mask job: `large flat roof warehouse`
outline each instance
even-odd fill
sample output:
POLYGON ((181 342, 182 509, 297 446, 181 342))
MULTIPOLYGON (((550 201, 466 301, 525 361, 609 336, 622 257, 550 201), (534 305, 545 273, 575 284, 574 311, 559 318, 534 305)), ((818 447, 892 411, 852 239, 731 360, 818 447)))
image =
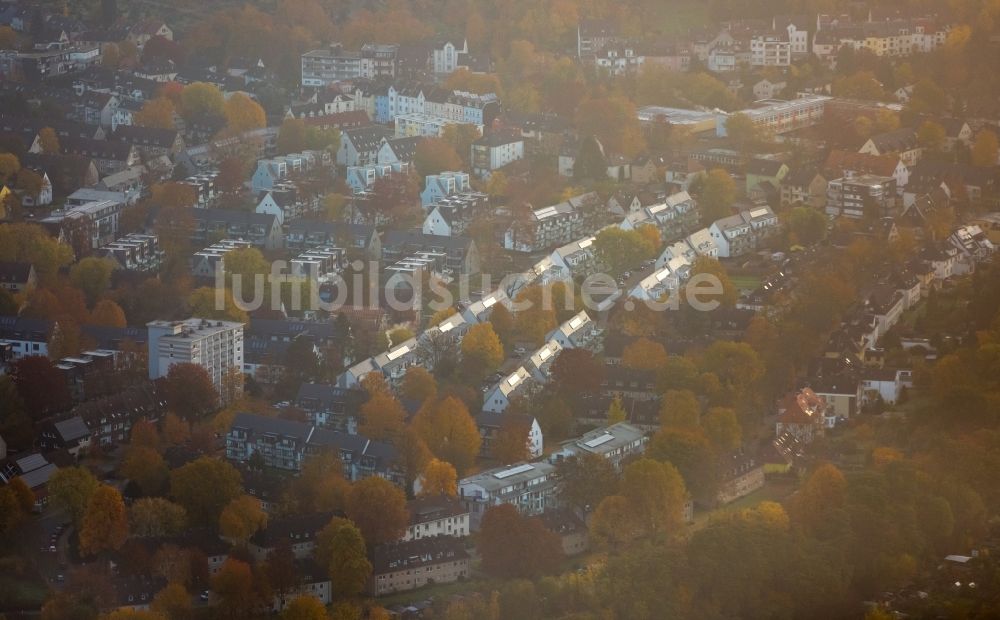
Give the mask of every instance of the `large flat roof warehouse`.
POLYGON ((649 123, 660 121, 689 128, 696 132, 715 130, 716 118, 716 111, 707 111, 657 106, 644 106, 637 111, 637 115, 640 122, 649 123))

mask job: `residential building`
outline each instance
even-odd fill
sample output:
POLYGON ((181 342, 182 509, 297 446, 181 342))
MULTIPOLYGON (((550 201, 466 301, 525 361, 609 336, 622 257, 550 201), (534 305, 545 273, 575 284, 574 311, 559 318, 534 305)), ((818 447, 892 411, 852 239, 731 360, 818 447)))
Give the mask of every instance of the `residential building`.
POLYGON ((263 250, 273 250, 283 246, 283 237, 281 224, 275 214, 250 212, 230 209, 193 209, 192 214, 195 220, 195 228, 192 235, 192 240, 197 243, 210 243, 215 240, 226 238, 246 241, 263 250))
POLYGON ((780 437, 784 432, 789 432, 799 443, 806 444, 824 433, 824 414, 826 406, 825 401, 814 393, 810 388, 803 388, 800 392, 787 395, 778 405, 778 417, 775 434, 780 437))
POLYGON ((470 513, 471 517, 470 523, 473 530, 478 530, 484 513, 491 507, 503 504, 513 504, 523 515, 530 516, 540 514, 557 505, 557 486, 553 476, 556 467, 546 462, 533 462, 516 464, 487 470, 458 482, 459 500, 470 513))
POLYGON ((407 507, 410 518, 406 531, 401 540, 406 541, 432 537, 443 536, 461 538, 470 535, 470 514, 455 497, 440 495, 438 496, 421 496, 407 502, 407 507))
POLYGON ((787 206, 799 203, 805 206, 820 208, 825 207, 828 182, 824 176, 813 168, 800 167, 791 171, 782 181, 779 188, 780 195, 779 199, 782 206, 787 206))
POLYGON ((478 248, 472 239, 465 237, 444 236, 429 234, 425 234, 421 231, 388 230, 382 241, 382 257, 384 264, 389 265, 405 260, 407 257, 424 254, 426 258, 434 259, 443 273, 472 275, 481 271, 480 258, 478 248))
POLYGON ((755 35, 751 38, 750 43, 751 60, 750 65, 756 67, 787 67, 791 65, 792 53, 792 46, 786 33, 780 32, 772 32, 755 35))
POLYGON ((315 549, 317 536, 322 529, 328 525, 335 515, 331 512, 320 512, 308 514, 298 514, 275 519, 269 519, 265 527, 257 531, 247 543, 247 549, 257 562, 263 561, 278 547, 288 546, 297 560, 303 560, 311 558, 315 549))
MULTIPOLYGON (((458 121, 448 118, 422 113, 410 113, 395 116, 393 120, 395 133, 395 137, 434 137, 439 138, 443 136, 445 129, 449 126, 462 124, 462 121, 458 121)), ((478 125, 477 129, 482 134, 482 126, 478 125)))
POLYGON ((582 236, 583 228, 583 211, 601 203, 597 193, 592 192, 571 198, 564 202, 531 211, 522 219, 516 219, 505 233, 503 248, 520 252, 536 252, 562 246, 582 236))
POLYGON ((384 141, 390 135, 390 131, 384 127, 374 126, 369 126, 344 130, 341 134, 341 143, 337 153, 336 161, 339 166, 366 166, 378 163, 378 152, 384 141))
POLYGON ((916 131, 911 128, 902 128, 895 130, 874 135, 859 148, 858 153, 874 155, 895 155, 910 169, 918 163, 922 154, 922 149, 918 143, 916 131))
POLYGON ((470 191, 462 194, 453 194, 426 206, 427 213, 422 228, 424 235, 455 236, 461 236, 466 234, 473 223, 488 215, 490 203, 489 196, 483 193, 470 191))
POLYGON ((891 405, 899 402, 904 389, 913 388, 912 371, 907 369, 881 368, 867 368, 862 372, 858 386, 858 401, 861 406, 880 401, 891 405))
POLYGON ((366 225, 304 218, 288 222, 285 245, 290 250, 302 250, 320 247, 334 246, 345 248, 351 257, 362 257, 372 260, 379 260, 382 255, 381 239, 375 227, 366 225))
POLYGON ((101 247, 98 252, 99 256, 113 261, 117 269, 146 273, 157 273, 166 253, 160 249, 157 236, 137 233, 131 233, 101 247))
POLYGON ((545 337, 546 342, 554 340, 564 349, 569 348, 584 348, 591 349, 599 345, 599 337, 602 331, 584 310, 563 323, 545 337))
POLYGON ((855 219, 874 219, 893 216, 896 203, 896 183, 895 178, 866 174, 840 178, 829 181, 827 192, 826 213, 832 217, 845 217, 855 219))
POLYGON ((182 321, 153 321, 147 324, 148 366, 150 380, 167 376, 171 366, 180 363, 197 364, 206 370, 220 396, 224 401, 229 390, 242 391, 242 381, 232 381, 228 376, 231 370, 241 371, 243 367, 243 323, 192 318, 182 321))
POLYGON ((461 540, 446 535, 404 542, 388 543, 375 547, 371 554, 372 574, 370 580, 369 593, 373 596, 379 596, 416 589, 429 584, 445 584, 468 578, 471 573, 471 559, 461 540))
POLYGON ((485 393, 484 398, 483 410, 492 413, 502 413, 508 408, 513 400, 519 396, 526 396, 537 385, 529 372, 521 365, 516 370, 505 376, 494 386, 485 393))
POLYGON ((467 172, 455 171, 446 171, 425 176, 425 186, 421 193, 421 205, 427 212, 429 205, 439 201, 446 197, 454 194, 471 192, 470 176, 467 172))
POLYGON ((514 162, 524 158, 524 140, 519 136, 504 136, 497 134, 491 134, 473 142, 471 148, 471 158, 473 173, 480 178, 488 178, 492 172, 500 169, 514 162))
POLYGON ((735 215, 715 221, 709 228, 709 234, 718 248, 718 256, 723 258, 738 257, 756 249, 772 234, 780 228, 777 217, 770 208, 765 206, 741 212, 735 215))
POLYGON ((332 582, 328 573, 329 569, 320 565, 311 558, 296 560, 296 571, 298 578, 295 586, 281 596, 280 594, 275 594, 270 611, 277 613, 282 611, 295 599, 303 596, 315 598, 325 605, 329 605, 332 601, 332 582))
POLYGON ((626 422, 621 422, 606 427, 592 430, 577 438, 562 442, 557 450, 549 456, 550 462, 557 463, 564 459, 585 454, 594 454, 602 457, 614 466, 620 473, 629 460, 638 458, 644 453, 648 439, 643 430, 626 422))
POLYGON ((283 181, 287 181, 291 177, 301 175, 320 167, 331 163, 329 154, 323 151, 304 151, 300 153, 294 153, 273 158, 258 160, 256 168, 251 178, 251 189, 256 192, 272 189, 283 181))
POLYGON ((405 177, 409 172, 409 164, 405 162, 396 162, 388 164, 371 164, 364 166, 351 166, 347 168, 346 183, 355 195, 372 189, 377 181, 381 179, 390 179, 396 177, 405 177))
POLYGON ((749 455, 737 453, 728 458, 723 457, 720 462, 720 482, 716 498, 718 504, 722 505, 731 503, 763 487, 765 483, 765 474, 764 463, 749 455))
POLYGON ((64 208, 50 212, 48 216, 40 220, 41 224, 63 236, 68 240, 78 254, 83 255, 115 240, 118 236, 120 216, 125 206, 124 202, 113 200, 100 200, 70 206, 68 202, 64 208))
POLYGON ((5 261, 0 263, 0 288, 15 294, 26 292, 34 288, 37 283, 37 275, 33 263, 21 262, 13 262, 5 261))
POLYGON ((463 57, 468 54, 468 46, 467 41, 463 38, 460 44, 449 40, 440 41, 434 45, 431 58, 431 65, 434 73, 440 75, 444 75, 452 73, 459 67, 463 57))
POLYGON ((782 80, 772 80, 765 78, 753 85, 753 93, 756 100, 771 99, 775 98, 783 92, 787 86, 787 82, 782 80))

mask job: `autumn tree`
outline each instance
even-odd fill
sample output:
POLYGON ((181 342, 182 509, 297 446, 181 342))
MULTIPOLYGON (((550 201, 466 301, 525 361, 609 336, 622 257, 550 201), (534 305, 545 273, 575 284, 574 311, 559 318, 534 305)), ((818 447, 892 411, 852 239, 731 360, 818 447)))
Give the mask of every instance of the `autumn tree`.
POLYGON ((281 620, 328 620, 329 616, 327 613, 326 606, 316 597, 309 595, 300 595, 289 602, 281 614, 281 620))
POLYGON ((742 438, 742 429, 734 410, 730 408, 718 407, 711 407, 702 417, 701 423, 706 435, 716 449, 721 452, 735 451, 740 446, 742 438))
POLYGON ((293 479, 285 495, 284 500, 288 511, 302 513, 345 511, 350 484, 344 477, 343 464, 337 454, 329 450, 309 457, 304 463, 300 475, 293 479))
POLYGON ((568 397, 582 396, 599 392, 605 380, 605 367, 594 355, 591 351, 583 348, 566 348, 559 352, 550 369, 554 386, 562 394, 568 397))
POLYGON ((685 487, 699 502, 710 505, 714 502, 719 482, 718 456, 705 435, 699 428, 663 427, 652 439, 646 452, 648 457, 673 465, 683 478, 685 487))
POLYGON ((39 143, 43 154, 61 154, 61 146, 57 135, 52 127, 43 127, 39 132, 39 143))
POLYGON ((191 433, 191 427, 189 422, 172 412, 168 412, 164 418, 163 425, 163 438, 167 444, 174 446, 182 445, 190 439, 191 433))
POLYGON ((197 364, 189 363, 178 363, 170 366, 165 382, 165 390, 167 403, 170 410, 189 420, 197 419, 217 408, 219 399, 214 383, 205 368, 197 364))
POLYGON ((165 97, 156 97, 156 98, 146 101, 140 111, 135 114, 133 120, 135 124, 139 126, 163 129, 175 129, 175 123, 174 119, 175 109, 171 100, 165 97))
POLYGON ((479 452, 481 440, 477 426, 463 402, 455 397, 449 396, 435 403, 426 403, 417 414, 413 422, 414 427, 429 449, 436 457, 452 464, 460 475, 467 471, 473 464, 479 452))
POLYGON ((414 155, 414 165, 419 175, 424 176, 435 174, 445 171, 457 171, 463 169, 463 160, 452 145, 440 138, 425 138, 417 145, 414 155))
POLYGON ((182 113, 185 119, 190 122, 202 122, 225 117, 226 103, 222 93, 214 85, 202 82, 195 82, 184 87, 180 96, 182 113))
POLYGON ((422 473, 433 456, 419 433, 410 425, 404 429, 395 442, 395 446, 399 455, 399 463, 403 471, 405 482, 405 489, 408 496, 412 495, 415 482, 422 473))
MULTIPOLYGON (((696 299, 703 304, 709 304, 716 303, 724 307, 732 308, 738 299, 738 292, 721 262, 711 256, 698 256, 692 265, 690 273, 692 279, 697 278, 698 286, 690 284, 682 290, 682 298, 688 302, 696 299)), ((690 303, 686 303, 683 307, 688 308, 690 303)))
POLYGON ((717 220, 726 217, 731 214, 732 206, 736 198, 736 184, 728 172, 721 168, 716 168, 709 171, 706 175, 699 177, 697 185, 699 208, 703 225, 708 226, 717 220))
POLYGON ((73 250, 66 244, 60 242, 48 234, 41 225, 33 223, 10 223, 0 226, 0 261, 9 262, 28 262, 34 265, 41 286, 51 286, 56 283, 59 271, 73 262, 73 250))
POLYGON ((608 97, 586 99, 578 106, 575 117, 577 129, 581 135, 595 135, 604 146, 607 152, 624 155, 626 157, 634 157, 644 150, 645 144, 634 104, 625 97, 616 95, 608 97))
POLYGON ((630 464, 625 468, 619 487, 619 495, 625 499, 624 503, 612 496, 605 498, 602 503, 612 501, 627 507, 625 513, 617 516, 623 519, 622 525, 650 535, 666 533, 674 530, 682 523, 684 507, 687 493, 681 475, 673 465, 644 458, 630 464))
POLYGON ((661 400, 659 420, 662 427, 671 427, 692 429, 698 428, 700 423, 701 407, 694 393, 689 390, 667 390, 661 400))
POLYGON ((787 213, 786 222, 791 235, 790 242, 807 246, 813 245, 823 240, 827 232, 827 219, 821 212, 813 208, 802 206, 793 208, 787 213))
POLYGON ((764 367, 757 352, 746 343, 721 340, 715 342, 706 349, 702 355, 700 362, 701 369, 717 376, 723 388, 729 391, 733 399, 748 400, 751 389, 763 375, 764 367))
POLYGON ((184 508, 162 497, 148 497, 135 500, 130 507, 129 512, 130 531, 133 536, 142 537, 161 537, 179 534, 187 525, 187 516, 184 508))
POLYGON ((8 372, 27 411, 40 418, 47 414, 65 410, 72 402, 65 379, 48 358, 36 355, 21 358, 11 365, 8 372))
POLYGON ((652 257, 658 248, 651 243, 648 237, 635 230, 627 231, 617 227, 607 227, 598 233, 594 242, 595 253, 598 259, 608 270, 611 275, 616 276, 631 268, 635 268, 644 260, 652 257))
POLYGON ((168 476, 168 468, 163 458, 155 449, 139 445, 133 445, 128 448, 121 467, 121 473, 128 479, 137 483, 144 494, 150 496, 158 494, 164 487, 168 476))
POLYGON ((582 139, 573 163, 573 178, 580 181, 587 180, 599 181, 607 178, 608 170, 607 158, 604 152, 603 146, 595 136, 591 135, 582 139))
POLYGON ((102 299, 95 304, 90 316, 90 324, 99 326, 119 328, 125 328, 127 323, 124 311, 118 304, 111 300, 107 299, 102 299))
POLYGON ((191 316, 204 319, 231 321, 245 323, 249 321, 248 314, 236 305, 231 289, 227 288, 223 291, 223 308, 219 309, 216 302, 217 296, 216 290, 211 287, 201 287, 191 292, 186 300, 191 316))
POLYGON ((304 120, 295 118, 285 118, 280 126, 277 141, 277 146, 278 152, 284 154, 296 152, 300 152, 306 148, 307 126, 304 120))
POLYGON ((496 437, 491 445, 493 457, 502 463, 513 463, 526 460, 530 458, 529 434, 531 430, 532 418, 526 415, 518 415, 509 413, 504 415, 496 437))
POLYGON ((244 544, 258 531, 264 528, 267 523, 267 514, 262 509, 259 501, 248 495, 240 495, 229 502, 222 511, 219 517, 219 530, 222 536, 239 544, 244 544))
POLYGON ((403 534, 409 521, 405 495, 400 489, 384 478, 373 476, 356 482, 351 489, 348 498, 347 515, 360 529, 366 542, 370 547, 396 540, 403 534))
POLYGON ((837 511, 843 509, 847 498, 847 481, 838 468, 831 464, 823 464, 816 468, 805 481, 795 495, 790 506, 790 511, 795 521, 811 531, 815 532, 824 529, 824 523, 837 511))
POLYGON ((106 550, 111 551, 119 549, 124 543, 128 535, 128 519, 125 505, 121 495, 115 488, 107 485, 102 485, 94 491, 88 502, 82 521, 79 537, 81 554, 90 556, 106 550))
POLYGON ((994 131, 987 129, 983 129, 977 134, 974 142, 971 148, 971 164, 978 166, 994 166, 997 164, 999 147, 997 135, 994 131))
POLYGON ((81 467, 67 467, 58 469, 50 479, 46 487, 49 498, 54 504, 67 512, 76 527, 80 527, 91 498, 99 486, 97 479, 87 470, 81 467))
POLYGON ((639 338, 625 347, 622 354, 622 365, 627 368, 639 370, 656 370, 665 366, 668 356, 662 344, 647 338, 639 338))
POLYGON ((478 549, 482 557, 483 568, 490 574, 500 578, 525 578, 536 579, 557 570, 563 554, 559 536, 544 527, 539 519, 523 517, 514 505, 502 504, 488 509, 483 516, 479 534, 478 549))
POLYGON ((928 120, 921 123, 917 130, 917 142, 919 146, 930 151, 940 151, 944 147, 947 135, 945 129, 939 124, 933 121, 928 120))
POLYGON ((186 620, 192 617, 193 613, 192 597, 183 584, 175 582, 170 582, 154 596, 151 605, 153 611, 162 615, 169 620, 186 620))
POLYGON ((504 350, 499 338, 490 323, 479 323, 471 327, 462 340, 462 355, 463 365, 469 377, 482 378, 488 373, 496 370, 503 361, 504 357, 504 350))
POLYGON ((607 414, 607 425, 612 425, 628 421, 628 415, 622 404, 621 398, 616 394, 610 403, 607 414))
POLYGON ((0 153, 0 183, 7 184, 14 179, 21 168, 20 162, 17 156, 11 153, 0 153))
POLYGON ((15 477, 7 484, 0 488, 0 535, 5 535, 15 530, 32 512, 35 502, 35 495, 21 477, 15 477))
POLYGON ((211 578, 211 591, 220 598, 217 607, 220 616, 235 619, 251 617, 257 605, 259 598, 255 589, 255 578, 254 573, 250 565, 233 557, 228 557, 216 573, 211 578))
POLYGON ((378 392, 370 397, 362 406, 360 411, 361 417, 360 432, 371 439, 380 440, 391 439, 401 431, 405 423, 406 413, 399 401, 389 392, 378 392))
POLYGON ((173 497, 186 511, 192 522, 207 525, 217 523, 220 515, 229 502, 242 494, 242 482, 239 472, 231 465, 224 461, 204 456, 170 472, 170 492, 173 497))
POLYGON ((225 102, 224 111, 228 129, 235 132, 241 133, 266 126, 266 116, 262 107, 255 101, 243 93, 238 92, 231 95, 225 102))
POLYGON ((358 527, 347 519, 335 518, 317 534, 314 558, 320 565, 327 567, 331 578, 333 593, 336 597, 347 598, 359 595, 364 589, 373 567, 368 559, 364 539, 358 527))
POLYGON ((587 452, 571 456, 556 463, 556 469, 561 483, 559 488, 560 500, 576 510, 586 513, 594 509, 605 497, 616 494, 619 477, 613 465, 606 459, 599 455, 587 452))
POLYGON ((457 495, 457 473, 454 467, 450 463, 434 458, 429 461, 423 471, 420 483, 420 496, 438 496, 442 495, 453 497, 457 495))
POLYGON ((437 383, 432 374, 420 366, 412 366, 405 374, 402 386, 402 394, 404 399, 419 403, 423 403, 436 397, 438 388, 437 383))

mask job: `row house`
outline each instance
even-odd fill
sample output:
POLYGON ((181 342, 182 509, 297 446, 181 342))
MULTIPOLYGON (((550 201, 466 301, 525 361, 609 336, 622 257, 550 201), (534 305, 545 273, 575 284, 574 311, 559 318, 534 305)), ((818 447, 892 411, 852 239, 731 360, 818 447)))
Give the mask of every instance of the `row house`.
POLYGON ((355 388, 360 386, 363 379, 370 373, 377 372, 381 373, 386 380, 392 383, 397 383, 401 381, 409 368, 423 365, 424 359, 416 338, 412 338, 386 351, 361 361, 344 371, 337 379, 337 386, 344 388, 355 388))
POLYGON ((233 461, 245 463, 255 454, 259 454, 266 466, 289 471, 300 471, 305 460, 311 456, 325 452, 332 452, 337 455, 343 465, 345 478, 352 481, 373 476, 383 477, 395 483, 401 481, 396 465, 397 455, 392 445, 370 440, 360 435, 351 435, 298 422, 238 412, 226 435, 226 458, 233 461))
POLYGON ((372 572, 369 582, 368 591, 372 596, 381 596, 399 592, 412 590, 431 584, 446 584, 470 578, 472 566, 471 558, 462 541, 450 536, 438 536, 403 542, 396 542, 379 545, 372 550, 370 557, 372 572))
POLYGON ((98 253, 99 256, 113 261, 117 269, 142 273, 157 273, 165 256, 165 252, 160 248, 157 235, 135 233, 129 234, 101 247, 98 253))
POLYGON ((456 498, 444 495, 432 496, 425 495, 407 502, 407 508, 410 518, 405 532, 401 540, 406 541, 438 536, 447 536, 457 538, 462 538, 470 535, 470 517, 469 513, 456 498))
POLYGON ((458 497, 464 508, 469 511, 472 530, 478 530, 484 513, 491 507, 504 504, 514 505, 524 516, 532 516, 540 514, 556 506, 558 502, 556 482, 554 478, 555 466, 546 462, 535 462, 531 463, 520 463, 484 471, 471 477, 464 478, 458 482, 458 497))
POLYGON ((276 185, 295 176, 304 174, 322 166, 328 166, 332 163, 329 154, 324 151, 315 151, 309 150, 280 156, 275 158, 258 160, 256 168, 251 178, 251 190, 256 191, 271 189, 276 185))
POLYGON ((483 193, 471 191, 459 194, 452 194, 426 206, 427 214, 423 223, 422 230, 425 235, 454 236, 461 236, 467 233, 471 225, 488 213, 490 204, 489 196, 483 193))
POLYGON ((344 388, 334 385, 327 384, 301 383, 294 402, 295 406, 306 413, 314 425, 356 435, 360 408, 367 399, 367 392, 358 388, 344 388))
POLYGON ((135 126, 121 126, 109 135, 108 139, 130 145, 136 148, 141 156, 145 159, 153 159, 157 157, 166 156, 172 158, 185 149, 185 143, 181 134, 177 130, 135 126))
POLYGON ((321 209, 321 196, 314 194, 310 194, 303 191, 294 183, 278 183, 268 190, 262 191, 258 194, 257 203, 254 212, 260 214, 270 214, 276 217, 280 226, 284 223, 316 212, 321 209))
POLYGON ((756 249, 779 229, 779 225, 777 217, 770 208, 765 206, 752 209, 715 221, 709 228, 709 233, 719 249, 718 256, 722 258, 738 257, 756 249))
POLYGON ((391 132, 384 127, 372 126, 347 129, 341 133, 341 143, 337 153, 336 161, 338 165, 347 167, 354 166, 368 166, 378 163, 379 150, 391 132))
POLYGON ((558 280, 568 280, 577 275, 588 275, 596 272, 596 259, 594 249, 595 236, 587 236, 560 247, 553 251, 549 258, 553 268, 559 270, 558 280))
POLYGON ((880 156, 890 155, 896 156, 908 167, 912 169, 919 162, 923 150, 919 144, 916 131, 911 128, 901 128, 893 131, 880 133, 870 137, 859 149, 858 153, 880 156))
POLYGON ((263 250, 273 250, 283 246, 283 236, 281 224, 275 214, 250 212, 224 209, 193 209, 192 214, 195 220, 195 227, 192 234, 192 240, 197 243, 205 244, 224 239, 230 239, 246 241, 263 250))
MULTIPOLYGON (((97 140, 81 138, 60 138, 60 145, 64 155, 74 155, 92 160, 101 176, 110 175, 141 164, 140 153, 135 147, 127 143, 104 140, 97 140)), ((42 153, 42 148, 38 141, 28 150, 32 153, 42 153)))
POLYGON ((400 161, 387 164, 372 164, 365 166, 349 166, 346 171, 346 183, 355 195, 371 189, 379 179, 390 179, 396 176, 405 177, 409 172, 409 163, 400 161))
POLYGON ((562 349, 575 348, 594 349, 600 346, 602 331, 584 309, 579 312, 546 335, 545 342, 556 341, 562 349))
POLYGON ((430 234, 426 234, 419 230, 390 230, 385 233, 382 243, 382 258, 384 264, 391 264, 416 254, 427 253, 440 255, 444 274, 469 275, 479 273, 481 268, 479 251, 475 242, 471 238, 430 234))
POLYGON ((381 238, 375 227, 367 225, 303 218, 288 222, 285 240, 285 247, 290 250, 305 250, 315 248, 333 246, 344 248, 350 257, 365 258, 369 260, 379 260, 382 256, 381 238))
POLYGON ((472 190, 469 173, 459 171, 444 171, 436 174, 426 175, 425 180, 425 186, 420 195, 422 207, 427 211, 428 206, 454 194, 471 192, 472 190))
POLYGON ((520 252, 535 252, 564 245, 581 236, 583 225, 583 215, 580 208, 600 199, 595 193, 587 193, 558 204, 530 211, 526 217, 515 220, 507 230, 504 237, 504 248, 520 252))
POLYGON ((620 473, 629 461, 640 457, 645 451, 649 439, 642 429, 625 422, 621 422, 612 425, 592 430, 577 438, 565 441, 548 458, 551 463, 555 464, 563 460, 590 454, 597 455, 609 462, 620 473))

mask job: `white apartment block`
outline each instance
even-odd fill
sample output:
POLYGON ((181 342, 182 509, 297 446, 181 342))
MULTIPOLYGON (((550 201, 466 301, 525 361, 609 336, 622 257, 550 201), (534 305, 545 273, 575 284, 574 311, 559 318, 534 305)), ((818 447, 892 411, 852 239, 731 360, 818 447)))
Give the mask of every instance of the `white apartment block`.
POLYGON ((421 204, 425 209, 430 205, 435 203, 450 195, 471 191, 470 175, 466 172, 456 171, 445 171, 425 177, 425 187, 421 194, 421 204))
MULTIPOLYGON (((460 121, 419 112, 396 115, 394 119, 395 137, 442 137, 447 126, 461 124, 460 121)), ((477 125, 478 132, 482 133, 482 125, 477 125)))
POLYGON ((790 41, 779 33, 754 36, 751 40, 751 65, 757 67, 786 67, 791 64, 792 52, 792 46, 790 41))
POLYGON ((471 147, 471 154, 473 173, 482 178, 488 178, 492 172, 524 158, 524 140, 519 137, 505 137, 494 134, 482 138, 474 142, 471 147))
POLYGON ((196 318, 180 321, 153 321, 147 324, 148 336, 148 367, 150 380, 166 377, 172 365, 182 363, 190 363, 200 365, 207 371, 219 393, 223 395, 223 377, 232 368, 242 369, 244 357, 243 338, 244 325, 238 322, 220 321, 196 318))

